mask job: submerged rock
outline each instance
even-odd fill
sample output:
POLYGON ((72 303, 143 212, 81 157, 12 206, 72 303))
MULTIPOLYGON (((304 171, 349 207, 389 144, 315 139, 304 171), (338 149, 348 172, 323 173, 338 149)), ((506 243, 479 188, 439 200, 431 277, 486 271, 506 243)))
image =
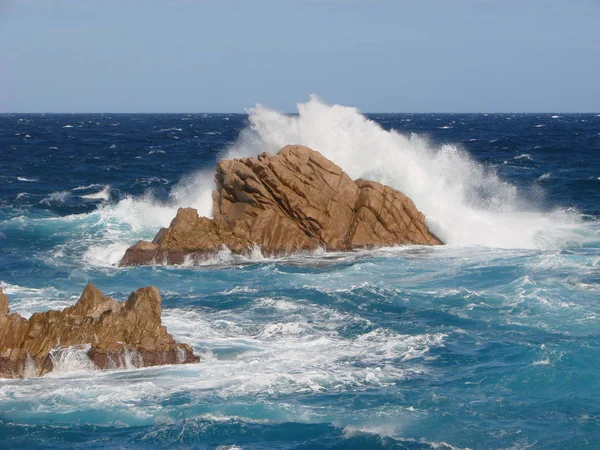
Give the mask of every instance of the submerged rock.
POLYGON ((198 362, 199 358, 194 355, 189 345, 177 343, 161 323, 161 299, 158 289, 154 287, 141 288, 131 294, 126 302, 122 303, 104 295, 94 285, 88 284, 76 304, 61 311, 50 311, 33 314, 29 320, 15 313, 9 314, 8 299, 0 290, 0 378, 11 378, 41 376, 54 368, 54 355, 67 349, 76 347, 85 349, 88 357, 95 366, 101 369, 112 369, 198 362))
POLYGON ((140 241, 128 249, 120 262, 121 266, 161 263, 176 264, 209 258, 225 247, 234 254, 249 255, 257 245, 264 256, 276 256, 320 248, 330 251, 343 251, 361 248, 411 244, 438 245, 443 243, 425 226, 423 214, 418 211, 412 200, 397 190, 379 183, 360 179, 354 181, 338 166, 319 153, 303 146, 285 146, 276 156, 264 152, 256 158, 246 158, 222 161, 217 165, 215 179, 216 189, 213 193, 213 219, 200 217, 194 208, 180 208, 169 228, 161 229, 152 242, 140 241))

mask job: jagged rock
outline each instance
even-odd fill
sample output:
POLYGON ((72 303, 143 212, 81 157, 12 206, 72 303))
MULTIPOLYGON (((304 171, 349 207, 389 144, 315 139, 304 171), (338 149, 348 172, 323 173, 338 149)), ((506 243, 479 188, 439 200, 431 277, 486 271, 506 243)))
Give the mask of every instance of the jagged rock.
POLYGON ((3 294, 2 288, 0 286, 0 317, 9 315, 8 297, 7 296, 3 294))
POLYGON ((189 345, 177 343, 161 323, 161 299, 159 291, 153 286, 139 289, 131 294, 126 302, 121 303, 103 295, 95 286, 88 284, 76 304, 61 311, 50 311, 34 314, 28 320, 15 313, 9 315, 8 300, 0 288, 0 378, 11 378, 30 376, 41 376, 53 369, 53 354, 58 351, 83 344, 89 344, 88 357, 97 367, 103 369, 113 369, 134 366, 140 367, 167 364, 191 363, 200 361, 189 345))
POLYGON ((160 230, 152 242, 141 241, 128 249, 120 262, 121 266, 162 263, 181 264, 188 258, 193 260, 209 258, 225 247, 235 254, 249 255, 257 245, 265 256, 277 256, 321 247, 329 251, 342 251, 360 248, 408 244, 437 245, 443 243, 425 226, 423 214, 418 211, 411 199, 398 191, 376 182, 359 179, 354 181, 339 167, 319 153, 303 146, 285 146, 276 156, 264 153, 257 157, 221 161, 217 166, 215 177, 216 189, 213 193, 213 219, 198 216, 197 210, 190 208, 180 208, 169 228, 160 230))

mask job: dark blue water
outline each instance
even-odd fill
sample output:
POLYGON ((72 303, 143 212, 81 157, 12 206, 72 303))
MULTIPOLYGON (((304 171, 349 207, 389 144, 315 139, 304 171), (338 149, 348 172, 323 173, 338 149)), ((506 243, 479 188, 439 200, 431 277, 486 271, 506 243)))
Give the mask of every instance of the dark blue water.
POLYGON ((178 340, 190 343, 202 359, 201 364, 106 372, 90 370, 83 355, 74 351, 46 377, 21 380, 0 380, 0 448, 279 448, 283 449, 600 448, 600 116, 593 114, 382 114, 362 116, 353 109, 327 106, 313 100, 300 106, 300 114, 290 118, 258 107, 248 115, 183 114, 159 115, 0 115, 0 281, 13 310, 24 315, 72 304, 89 281, 120 301, 138 287, 153 284, 163 293, 163 321, 178 340), (287 143, 308 144, 342 166, 353 177, 365 176, 404 190, 427 216, 430 227, 449 244, 439 248, 398 248, 343 254, 313 253, 284 259, 238 258, 225 252, 201 267, 147 267, 120 269, 115 266, 125 248, 169 223, 179 206, 192 206, 209 215, 213 168, 218 158, 273 152, 287 143))

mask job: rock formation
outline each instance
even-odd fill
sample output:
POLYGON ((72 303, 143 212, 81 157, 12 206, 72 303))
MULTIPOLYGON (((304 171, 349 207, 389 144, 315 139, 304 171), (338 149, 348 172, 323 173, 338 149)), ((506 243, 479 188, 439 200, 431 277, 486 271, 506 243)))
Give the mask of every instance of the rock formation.
POLYGON ((0 378, 14 378, 28 376, 40 376, 52 370, 55 356, 69 347, 78 346, 87 351, 87 355, 94 365, 102 369, 111 369, 197 362, 199 358, 194 355, 189 345, 177 343, 161 323, 161 298, 158 290, 154 287, 141 288, 131 294, 126 302, 121 303, 103 295, 95 286, 88 284, 76 304, 61 311, 50 311, 34 314, 28 320, 15 313, 9 314, 8 298, 0 291, 0 378))
POLYGON ((176 264, 209 258, 225 247, 235 254, 249 255, 255 246, 259 246, 263 256, 275 256, 319 248, 331 251, 341 251, 363 248, 409 244, 434 245, 443 243, 426 228, 423 214, 417 210, 412 200, 397 190, 379 183, 360 179, 354 181, 339 167, 319 153, 306 147, 294 145, 285 147, 275 156, 265 152, 257 157, 221 161, 217 166, 215 175, 216 189, 213 193, 213 219, 200 217, 194 208, 180 208, 169 228, 160 230, 152 242, 141 241, 128 249, 120 262, 121 266, 162 263, 176 264))

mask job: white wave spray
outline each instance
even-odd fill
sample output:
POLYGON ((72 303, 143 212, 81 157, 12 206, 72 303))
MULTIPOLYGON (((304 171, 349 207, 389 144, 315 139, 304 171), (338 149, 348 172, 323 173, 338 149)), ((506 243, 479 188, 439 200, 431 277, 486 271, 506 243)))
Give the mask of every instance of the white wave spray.
MULTIPOLYGON (((320 152, 340 166, 354 179, 362 177, 389 185, 407 194, 425 215, 430 229, 448 244, 463 245, 476 245, 507 248, 541 248, 562 246, 568 239, 577 239, 577 230, 581 225, 576 214, 560 210, 549 212, 535 212, 535 206, 520 197, 515 186, 500 179, 494 171, 476 162, 466 151, 455 145, 433 146, 425 137, 414 134, 407 136, 392 130, 388 131, 359 113, 355 108, 337 105, 329 106, 314 96, 308 102, 298 104, 298 116, 289 116, 259 105, 249 111, 250 126, 243 131, 239 139, 223 153, 222 158, 255 156, 265 151, 275 153, 284 146, 290 144, 302 144, 320 152)), ((203 172, 180 182, 172 194, 177 203, 185 202, 198 208, 201 214, 209 216, 211 212, 210 189, 206 180, 212 180, 212 175, 203 172)))
MULTIPOLYGON (((578 214, 572 211, 558 210, 547 212, 537 211, 535 205, 524 200, 515 186, 499 178, 493 170, 477 162, 461 147, 449 144, 435 147, 426 137, 414 134, 404 135, 393 130, 388 131, 359 113, 356 108, 326 104, 313 96, 308 102, 298 104, 298 115, 290 116, 259 105, 248 111, 250 124, 233 144, 220 155, 221 159, 254 156, 266 151, 274 154, 287 144, 302 144, 317 150, 340 166, 354 179, 362 177, 389 185, 407 194, 425 215, 429 228, 447 244, 463 246, 480 246, 506 248, 560 248, 569 242, 586 240, 578 214)), ((150 240, 160 227, 168 226, 179 207, 195 207, 203 216, 212 216, 212 197, 214 169, 210 168, 192 174, 182 179, 170 193, 171 200, 167 203, 158 202, 151 195, 121 200, 117 205, 105 204, 99 208, 99 219, 106 231, 101 245, 93 245, 86 252, 85 259, 93 265, 115 264, 128 246, 141 238, 150 240)))

